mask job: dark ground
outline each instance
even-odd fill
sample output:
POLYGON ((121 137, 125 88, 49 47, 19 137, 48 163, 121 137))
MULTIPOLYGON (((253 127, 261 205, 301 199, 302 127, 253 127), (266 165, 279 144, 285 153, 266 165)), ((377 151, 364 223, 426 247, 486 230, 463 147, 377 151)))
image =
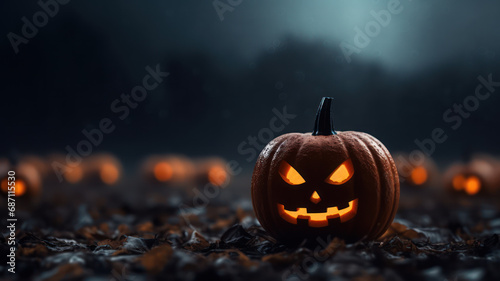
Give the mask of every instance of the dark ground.
POLYGON ((74 204, 75 198, 83 198, 73 193, 51 197, 51 204, 44 203, 30 210, 17 210, 19 228, 16 233, 18 245, 16 275, 8 274, 5 261, 8 247, 2 237, 0 268, 4 278, 11 280, 203 280, 338 280, 342 279, 373 280, 500 280, 500 215, 498 202, 490 198, 458 198, 429 191, 433 188, 415 190, 403 186, 401 205, 396 219, 389 231, 379 241, 351 244, 335 239, 325 248, 288 247, 278 243, 261 228, 255 218, 249 201, 231 201, 214 198, 207 208, 190 208, 172 199, 178 196, 169 191, 155 192, 156 204, 133 196, 135 204, 125 203, 127 195, 118 194, 117 190, 105 192, 90 189, 86 204, 74 204))

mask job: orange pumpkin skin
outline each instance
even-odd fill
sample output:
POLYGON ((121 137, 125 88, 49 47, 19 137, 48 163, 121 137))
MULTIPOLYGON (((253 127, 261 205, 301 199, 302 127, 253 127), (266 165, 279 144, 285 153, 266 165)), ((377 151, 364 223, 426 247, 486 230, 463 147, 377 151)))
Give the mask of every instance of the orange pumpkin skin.
MULTIPOLYGON (((257 161, 252 178, 252 200, 255 213, 262 226, 273 236, 284 243, 298 243, 304 240, 314 242, 318 238, 326 239, 336 237, 352 242, 364 239, 374 239, 382 235, 390 225, 396 213, 399 201, 399 181, 396 167, 390 154, 383 144, 373 137, 365 133, 349 131, 335 133, 332 126, 332 135, 321 135, 293 133, 283 135, 270 142, 261 153, 257 161), (311 220, 298 218, 296 224, 286 221, 278 209, 278 204, 285 205, 285 209, 293 211, 297 208, 307 208, 308 213, 323 213, 329 208, 336 206, 338 210, 342 209, 347 210, 350 202, 357 200, 357 211, 353 217, 341 223, 340 217, 328 219, 327 225, 319 227, 310 227, 311 220), (343 184, 331 185, 324 180, 347 159, 352 159, 353 176, 343 184), (280 164, 285 160, 302 176, 305 182, 299 185, 289 185, 280 175, 280 164), (314 202, 312 195, 316 192, 322 200, 314 202)), ((325 97, 318 113, 325 107, 325 97)))

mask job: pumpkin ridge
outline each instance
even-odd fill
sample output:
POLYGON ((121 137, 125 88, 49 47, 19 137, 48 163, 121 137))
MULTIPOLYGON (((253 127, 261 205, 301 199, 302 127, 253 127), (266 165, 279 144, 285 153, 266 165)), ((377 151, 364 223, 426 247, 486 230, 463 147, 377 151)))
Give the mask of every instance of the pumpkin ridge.
MULTIPOLYGON (((381 204, 380 200, 382 191, 381 192, 382 186, 381 179, 379 171, 380 171, 380 168, 372 150, 371 151, 370 146, 361 135, 357 132, 353 131, 349 131, 349 133, 355 141, 366 149, 366 158, 370 159, 370 166, 374 166, 376 168, 376 172, 373 174, 377 177, 376 184, 376 190, 374 195, 378 197, 372 201, 376 202, 376 207, 372 208, 375 213, 374 219, 371 224, 366 233, 366 238, 371 238, 375 229, 377 225, 376 223, 380 216, 380 210, 381 204)), ((365 161, 366 163, 366 159, 362 159, 365 161)))
POLYGON ((347 152, 347 157, 350 158, 351 156, 350 150, 347 149, 345 142, 342 135, 346 133, 343 133, 337 132, 338 137, 339 141, 343 148, 343 150, 347 152))
MULTIPOLYGON (((392 170, 392 175, 381 177, 381 186, 384 181, 389 188, 386 192, 386 195, 382 194, 379 202, 384 203, 385 199, 390 200, 390 202, 385 202, 388 204, 380 204, 379 213, 379 214, 383 214, 389 210, 391 215, 387 217, 383 223, 383 227, 378 227, 379 231, 374 234, 373 238, 377 238, 384 233, 392 221, 395 214, 397 210, 397 207, 395 198, 397 188, 393 188, 396 183, 394 176, 393 167, 393 161, 391 161, 392 157, 390 158, 388 157, 387 152, 383 149, 378 140, 368 134, 364 133, 358 133, 365 141, 368 140, 377 144, 381 151, 384 153, 385 157, 376 157, 381 161, 386 163, 381 163, 384 167, 378 167, 379 171, 386 171, 386 173, 392 170), (385 212, 380 211, 383 208, 385 212), (389 166, 387 170, 385 166, 389 166)), ((372 150, 377 149, 373 146, 368 146, 372 150)), ((381 190, 386 190, 386 188, 381 188, 381 190)), ((378 154, 376 150, 374 154, 378 154)), ((397 194, 399 195, 399 191, 397 194)), ((379 215, 377 218, 381 216, 379 215)))
MULTIPOLYGON (((270 168, 271 162, 265 161, 266 155, 263 154, 264 151, 262 151, 259 156, 254 170, 259 170, 266 174, 253 174, 256 176, 252 178, 252 197, 259 196, 263 188, 267 189, 269 173, 270 173, 270 168), (262 184, 262 181, 265 181, 265 185, 262 184)), ((257 200, 252 200, 253 205, 256 216, 259 220, 264 228, 267 229, 270 224, 267 219, 266 213, 270 211, 268 207, 269 194, 266 192, 267 196, 266 200, 259 201, 257 200), (262 212, 266 212, 263 214, 262 212)), ((278 138, 282 139, 274 139, 275 142, 267 154, 268 156, 272 155, 274 157, 275 153, 277 150, 289 136, 288 135, 284 135, 278 138)))
POLYGON ((400 195, 399 187, 400 183, 399 182, 399 178, 396 166, 388 149, 378 140, 374 137, 369 134, 365 134, 365 135, 375 141, 384 152, 391 168, 392 172, 393 179, 393 183, 390 185, 393 190, 392 190, 391 194, 393 194, 392 198, 393 200, 393 205, 391 213, 384 227, 378 232, 377 237, 381 236, 389 227, 394 219, 398 209, 399 203, 399 193, 400 195))

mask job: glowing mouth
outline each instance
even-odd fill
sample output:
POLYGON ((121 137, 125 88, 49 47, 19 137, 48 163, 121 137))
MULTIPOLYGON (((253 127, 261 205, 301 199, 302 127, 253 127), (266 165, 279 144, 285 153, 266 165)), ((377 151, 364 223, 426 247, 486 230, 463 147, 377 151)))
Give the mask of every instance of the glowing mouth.
POLYGON ((291 211, 285 210, 284 205, 278 203, 278 211, 281 217, 286 221, 293 224, 297 224, 297 219, 308 219, 308 225, 311 227, 323 227, 328 226, 328 219, 340 218, 341 223, 347 222, 355 216, 357 212, 358 204, 358 199, 355 199, 349 202, 349 207, 339 210, 337 206, 327 208, 327 211, 322 213, 308 213, 306 208, 299 208, 295 211, 291 211))

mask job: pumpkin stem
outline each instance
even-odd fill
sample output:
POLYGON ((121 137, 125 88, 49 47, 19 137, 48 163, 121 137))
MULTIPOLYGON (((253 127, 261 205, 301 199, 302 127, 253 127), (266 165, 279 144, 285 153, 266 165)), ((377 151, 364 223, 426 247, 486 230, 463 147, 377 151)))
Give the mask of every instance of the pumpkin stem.
POLYGON ((314 129, 312 135, 316 136, 317 135, 333 135, 337 134, 334 129, 333 124, 333 120, 332 105, 333 97, 323 97, 318 109, 315 122, 314 129))

